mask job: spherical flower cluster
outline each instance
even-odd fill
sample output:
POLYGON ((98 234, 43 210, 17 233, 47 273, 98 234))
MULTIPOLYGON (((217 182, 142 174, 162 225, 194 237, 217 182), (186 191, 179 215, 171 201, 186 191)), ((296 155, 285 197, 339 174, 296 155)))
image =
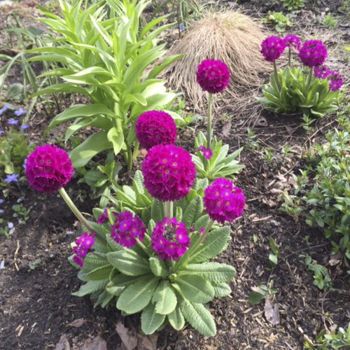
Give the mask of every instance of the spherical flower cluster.
POLYGON ((144 183, 147 190, 152 196, 161 201, 173 201, 181 199, 187 195, 194 183, 196 174, 195 166, 189 153, 183 148, 173 145, 157 145, 150 149, 142 165, 142 169, 144 177, 144 183))
POLYGON ((217 93, 221 92, 226 89, 229 84, 230 80, 230 73, 229 69, 225 63, 219 60, 213 60, 209 59, 201 62, 198 67, 197 72, 197 81, 203 90, 212 93, 217 93))
POLYGON ((314 75, 316 78, 323 79, 327 79, 332 73, 332 71, 327 67, 329 66, 324 65, 320 65, 315 67, 314 68, 314 75))
POLYGON ((73 249, 73 262, 82 267, 84 263, 84 260, 89 251, 91 251, 93 246, 95 242, 95 234, 89 234, 88 232, 84 232, 83 234, 78 237, 77 238, 75 242, 76 246, 73 249))
POLYGON ((331 71, 329 78, 330 82, 329 83, 329 87, 331 91, 336 91, 340 90, 344 83, 343 78, 340 73, 335 71, 331 71))
POLYGON ((323 64, 327 58, 328 55, 327 48, 323 43, 322 41, 318 40, 308 40, 310 41, 305 41, 301 48, 299 52, 299 57, 305 66, 314 67, 323 64))
POLYGON ((217 221, 221 223, 233 221, 242 215, 244 210, 245 204, 245 196, 242 190, 234 185, 233 182, 224 178, 218 178, 210 185, 205 189, 204 202, 207 211, 210 218, 217 221))
POLYGON ((291 34, 287 35, 283 38, 285 45, 291 48, 293 48, 297 50, 298 51, 300 50, 302 43, 302 42, 299 36, 291 34))
POLYGON ((213 153, 211 149, 209 148, 207 148, 203 146, 199 146, 198 149, 199 153, 200 151, 201 153, 205 159, 210 160, 213 155, 213 153))
POLYGON ((36 190, 42 192, 54 192, 65 186, 71 179, 74 173, 73 165, 66 151, 54 145, 44 145, 42 146, 38 146, 27 158, 25 162, 25 173, 31 187, 36 190))
POLYGON ((270 36, 263 40, 261 44, 261 52, 264 57, 267 61, 273 62, 280 57, 283 53, 286 47, 286 43, 283 39, 276 36, 270 36))
POLYGON ((158 254, 161 259, 166 260, 177 260, 184 255, 188 248, 190 244, 190 240, 188 232, 184 223, 179 221, 175 218, 168 218, 166 217, 156 224, 151 237, 153 250, 158 254))
POLYGON ((156 145, 161 144, 171 144, 175 143, 177 134, 176 125, 174 120, 168 113, 161 111, 147 111, 140 115, 136 122, 135 128, 137 137, 139 141, 141 146, 147 150, 156 145))
POLYGON ((114 240, 119 244, 127 248, 131 248, 137 244, 137 238, 141 241, 144 239, 146 228, 144 224, 141 219, 137 216, 128 211, 125 211, 115 215, 116 220, 111 229, 111 235, 114 240))

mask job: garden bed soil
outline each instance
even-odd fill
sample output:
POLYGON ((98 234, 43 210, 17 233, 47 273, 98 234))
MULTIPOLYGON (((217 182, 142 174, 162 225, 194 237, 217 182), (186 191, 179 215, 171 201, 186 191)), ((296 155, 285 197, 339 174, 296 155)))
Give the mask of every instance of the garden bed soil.
MULTIPOLYGON (((264 113, 256 116, 247 115, 246 121, 254 120, 257 145, 247 136, 246 123, 230 118, 217 118, 216 133, 225 143, 229 143, 232 151, 244 145, 241 161, 246 167, 239 175, 236 183, 245 190, 248 199, 246 214, 233 226, 232 239, 229 247, 219 260, 235 266, 238 275, 232 285, 232 295, 209 304, 216 321, 218 332, 214 338, 203 337, 189 327, 179 333, 166 328, 159 333, 157 347, 153 346, 155 338, 143 338, 138 340, 138 349, 184 349, 217 350, 303 349, 304 339, 314 339, 321 330, 347 325, 350 319, 350 284, 345 265, 329 266, 331 246, 322 233, 282 213, 280 209, 281 193, 293 184, 292 174, 302 167, 301 158, 304 149, 334 124, 334 118, 326 119, 316 125, 316 131, 311 137, 300 126, 300 121, 264 113), (252 288, 272 281, 277 294, 270 300, 275 309, 276 326, 266 319, 264 301, 258 305, 251 305, 248 301, 252 288), (313 285, 313 278, 303 261, 306 253, 329 269, 333 282, 333 291, 321 291, 313 285), (279 244, 279 257, 277 266, 273 267, 268 258, 270 252, 269 243, 271 237, 279 244), (263 147, 270 147, 274 151, 272 160, 264 157, 263 147), (287 143, 291 146, 291 152, 287 157, 281 150, 287 143)), ((30 217, 26 224, 18 225, 10 238, 0 237, 0 263, 4 261, 4 267, 0 269, 0 350, 20 349, 33 350, 106 349, 104 340, 108 350, 129 349, 121 324, 129 330, 129 344, 138 337, 139 323, 138 317, 124 317, 115 309, 103 310, 95 309, 88 298, 78 298, 70 294, 80 288, 76 272, 67 261, 76 223, 63 201, 56 194, 47 198, 31 191, 24 186, 21 190, 12 186, 7 211, 18 197, 24 197, 24 205, 32 207, 30 217)), ((82 200, 77 203, 87 213, 94 204, 86 191, 81 194, 82 200)), ((349 38, 347 27, 336 34, 343 42, 349 38)), ((181 142, 191 144, 194 135, 187 130, 181 142)), ((34 123, 34 136, 40 134, 43 123, 34 123)), ((345 62, 340 54, 338 61, 341 66, 345 62)), ((251 13, 253 4, 248 3, 246 8, 251 13)), ((310 20, 305 27, 311 27, 310 20)))

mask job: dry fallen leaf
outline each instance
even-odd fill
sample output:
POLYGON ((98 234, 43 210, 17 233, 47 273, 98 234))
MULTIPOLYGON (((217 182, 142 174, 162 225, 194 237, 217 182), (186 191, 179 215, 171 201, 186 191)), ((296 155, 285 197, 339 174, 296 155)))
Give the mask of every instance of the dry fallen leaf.
POLYGON ((73 321, 66 326, 68 326, 76 328, 78 328, 85 324, 86 322, 86 320, 81 318, 82 319, 77 319, 73 321))
POLYGON ((98 336, 91 340, 87 340, 81 348, 80 350, 107 350, 107 344, 105 340, 99 336, 98 336))
POLYGON ((264 311, 265 317, 269 323, 270 323, 274 326, 279 324, 280 322, 280 317, 279 313, 278 304, 272 304, 270 298, 266 298, 265 301, 264 311))
POLYGON ((138 341, 136 336, 130 332, 129 331, 121 322, 118 322, 116 326, 116 331, 121 339, 122 342, 126 350, 132 350, 136 349, 138 341))
POLYGON ((222 136, 227 137, 231 136, 230 135, 230 132, 232 124, 231 121, 227 121, 229 122, 225 123, 222 129, 222 136))
POLYGON ((56 345, 55 350, 71 350, 70 345, 67 337, 66 334, 62 334, 59 340, 59 341, 56 345))

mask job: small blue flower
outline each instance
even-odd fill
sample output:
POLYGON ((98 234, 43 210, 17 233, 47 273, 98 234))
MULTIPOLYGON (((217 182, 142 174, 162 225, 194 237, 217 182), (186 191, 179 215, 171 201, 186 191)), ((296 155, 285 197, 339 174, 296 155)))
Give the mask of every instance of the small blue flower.
POLYGON ((20 116, 21 116, 27 113, 26 109, 25 109, 22 107, 21 107, 15 111, 14 114, 19 117, 20 116))
POLYGON ((19 174, 10 174, 6 176, 4 180, 7 183, 14 183, 18 182, 19 176, 19 174))
POLYGON ((22 125, 21 125, 20 129, 23 131, 27 130, 30 126, 28 124, 24 124, 22 125))
POLYGON ((2 209, 0 209, 0 215, 3 215, 4 214, 4 210, 2 209))
POLYGON ((1 205, 5 202, 4 199, 0 199, 0 205, 1 205))
POLYGON ((10 118, 7 122, 8 125, 16 125, 20 122, 19 121, 13 118, 10 118))
POLYGON ((8 227, 10 230, 14 228, 14 224, 12 222, 8 222, 8 227))
POLYGON ((0 110, 0 116, 8 110, 10 106, 7 104, 5 104, 0 110))

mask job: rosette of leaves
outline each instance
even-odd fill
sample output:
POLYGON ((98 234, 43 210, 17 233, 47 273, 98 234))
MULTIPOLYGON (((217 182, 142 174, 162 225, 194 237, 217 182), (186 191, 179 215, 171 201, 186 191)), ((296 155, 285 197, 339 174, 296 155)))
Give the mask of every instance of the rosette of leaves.
POLYGON ((278 71, 277 76, 272 74, 270 81, 263 89, 263 97, 258 100, 266 107, 277 113, 296 114, 300 114, 306 117, 321 117, 338 109, 338 104, 341 92, 337 91, 330 91, 328 81, 324 79, 320 79, 316 78, 308 72, 300 68, 291 68, 289 67, 278 71))
MULTIPOLYGON (((128 0, 110 0, 98 2, 87 2, 80 0, 59 0, 60 16, 43 9, 41 21, 57 36, 54 44, 30 50, 27 52, 35 55, 29 61, 34 62, 56 62, 60 67, 43 72, 42 77, 57 77, 61 82, 39 90, 36 95, 59 93, 77 93, 88 98, 89 104, 84 105, 80 104, 74 105, 57 115, 50 123, 50 127, 55 127, 63 123, 71 122, 64 135, 67 142, 77 131, 87 128, 94 131, 86 140, 73 149, 71 156, 75 169, 83 167, 95 156, 102 152, 110 150, 116 155, 122 152, 131 169, 133 158, 133 148, 138 149, 134 129, 134 121, 144 110, 165 109, 177 95, 166 90, 164 81, 158 78, 160 73, 180 56, 172 56, 160 61, 159 60, 165 53, 165 44, 159 44, 161 34, 172 25, 163 24, 166 17, 156 18, 141 27, 141 17, 144 10, 152 2, 147 0, 136 1, 128 0)), ((173 113, 174 117, 182 119, 173 113)))
MULTIPOLYGON (((232 153, 229 153, 229 145, 223 143, 214 137, 211 144, 211 149, 213 153, 212 157, 209 160, 204 158, 202 155, 192 155, 192 159, 196 166, 197 174, 198 178, 205 178, 211 180, 213 180, 219 177, 227 177, 231 178, 238 174, 244 167, 243 165, 239 164, 239 158, 242 148, 238 149, 232 153)), ((195 148, 198 149, 198 147, 207 145, 207 138, 203 132, 199 132, 198 136, 195 139, 195 148)))
MULTIPOLYGON (((214 336, 216 332, 216 325, 207 305, 213 298, 228 296, 231 291, 229 283, 235 277, 235 269, 231 266, 221 263, 210 261, 223 251, 227 246, 230 239, 230 227, 221 227, 213 225, 210 221, 208 215, 204 213, 202 195, 204 188, 208 185, 208 180, 201 180, 185 199, 174 203, 174 211, 178 220, 183 221, 190 232, 191 245, 187 252, 177 261, 163 261, 152 250, 150 237, 156 222, 164 217, 163 204, 152 199, 148 209, 139 197, 135 198, 131 191, 133 187, 123 188, 127 196, 134 199, 126 205, 128 201, 124 199, 122 206, 150 216, 147 232, 144 241, 131 249, 127 249, 117 244, 110 236, 110 224, 94 225, 97 235, 94 251, 86 256, 83 267, 77 275, 84 283, 74 295, 82 297, 90 294, 96 305, 104 307, 111 306, 120 310, 126 315, 141 313, 141 326, 144 334, 151 334, 162 328, 165 324, 170 324, 175 330, 181 330, 188 323, 202 334, 206 336, 214 336), (202 228, 207 230, 202 234, 202 228)), ((137 193, 142 193, 140 187, 137 193)))

